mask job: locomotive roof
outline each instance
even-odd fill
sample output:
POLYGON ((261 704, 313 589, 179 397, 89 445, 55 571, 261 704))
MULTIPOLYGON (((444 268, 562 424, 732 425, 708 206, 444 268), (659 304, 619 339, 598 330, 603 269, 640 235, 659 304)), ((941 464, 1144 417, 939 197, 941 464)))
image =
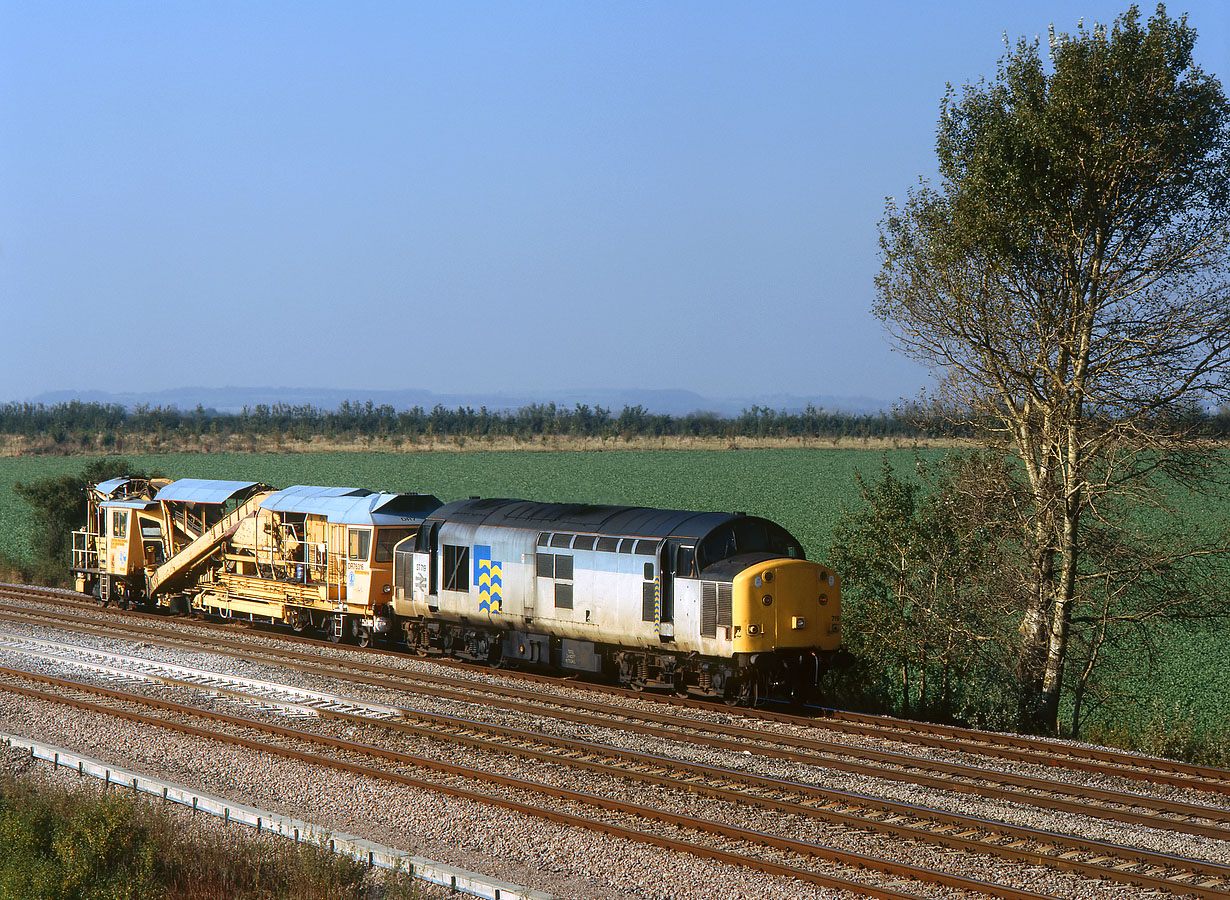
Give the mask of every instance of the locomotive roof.
POLYGON ((318 515, 335 524, 366 525, 409 525, 418 522, 440 505, 439 499, 431 495, 412 493, 381 493, 359 488, 296 485, 271 494, 262 501, 261 506, 267 510, 318 515))
POLYGON ((248 490, 261 486, 259 482, 204 479, 189 479, 178 480, 166 485, 159 490, 154 499, 160 501, 174 501, 194 503, 221 504, 248 490))
POLYGON ((723 523, 742 517, 731 513, 672 510, 625 506, 549 503, 510 499, 473 499, 452 502, 439 508, 428 518, 462 524, 476 524, 543 531, 574 532, 652 538, 678 537, 699 539, 723 523))

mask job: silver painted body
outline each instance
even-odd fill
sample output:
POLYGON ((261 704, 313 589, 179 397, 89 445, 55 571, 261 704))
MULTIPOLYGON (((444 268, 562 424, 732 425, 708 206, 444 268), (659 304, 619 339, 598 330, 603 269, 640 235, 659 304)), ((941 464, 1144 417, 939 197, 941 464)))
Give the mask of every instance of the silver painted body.
MULTIPOLYGON (((702 638, 700 616, 701 581, 675 577, 662 567, 664 541, 636 540, 636 552, 539 546, 540 531, 500 526, 444 523, 439 532, 433 579, 428 552, 414 551, 410 577, 395 578, 395 609, 398 615, 512 632, 532 640, 534 634, 608 645, 730 658, 733 644, 726 637, 702 638), (450 589, 450 574, 446 569, 446 547, 463 548, 467 556, 465 585, 452 581, 456 589, 450 589), (538 554, 571 557, 571 578, 539 575, 538 554), (571 608, 557 603, 557 594, 571 591, 571 608)), ((526 649, 523 657, 533 659, 533 649, 526 649)), ((455 561, 459 551, 453 549, 450 561, 455 561)))

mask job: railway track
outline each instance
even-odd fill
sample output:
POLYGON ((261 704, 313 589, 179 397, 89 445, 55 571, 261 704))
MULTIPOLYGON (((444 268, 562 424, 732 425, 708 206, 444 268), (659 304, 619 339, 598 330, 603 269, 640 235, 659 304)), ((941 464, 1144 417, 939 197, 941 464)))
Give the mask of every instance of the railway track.
MULTIPOLYGON (((258 686, 253 679, 228 682, 216 672, 172 667, 126 654, 91 651, 95 661, 71 663, 103 677, 158 684, 168 690, 205 691, 258 713, 323 718, 338 728, 375 729, 377 743, 348 746, 343 738, 316 735, 332 751, 372 756, 394 766, 413 766, 441 775, 502 784, 512 792, 541 792, 569 805, 593 802, 490 771, 462 771, 446 760, 385 748, 401 740, 456 748, 453 752, 507 757, 638 786, 674 796, 694 795, 732 807, 756 807, 762 815, 823 833, 824 829, 858 830, 890 840, 1068 872, 1081 878, 1128 885, 1163 896, 1230 897, 1230 869, 1225 864, 977 816, 683 759, 673 748, 755 758, 854 774, 870 779, 907 781, 935 790, 1189 834, 1230 843, 1230 812, 1222 806, 1084 785, 1057 784, 1055 766, 1049 778, 986 770, 979 766, 823 740, 802 732, 830 726, 829 717, 816 720, 770 713, 747 718, 707 704, 637 704, 638 708, 476 681, 472 673, 429 674, 374 661, 379 655, 352 652, 326 661, 310 649, 290 649, 279 639, 259 640, 213 628, 200 635, 166 634, 166 619, 139 620, 59 613, 0 604, 0 619, 182 650, 186 646, 249 664, 275 665, 311 678, 349 681, 370 689, 495 710, 507 715, 639 736, 669 752, 621 749, 601 740, 567 737, 557 728, 510 727, 473 717, 377 704, 369 711, 352 694, 307 697, 300 688, 258 686), (697 718, 695 707, 730 721, 697 718)), ((950 874, 889 860, 882 865, 821 843, 750 828, 768 841, 755 842, 730 823, 671 818, 682 814, 632 803, 628 808, 597 804, 608 816, 579 826, 608 832, 609 816, 634 816, 693 834, 684 844, 702 846, 713 840, 744 842, 745 848, 719 851, 763 861, 766 847, 783 858, 819 859, 830 865, 876 870, 882 878, 906 878, 988 896, 1027 897, 1031 892, 999 893, 973 879, 949 883, 950 874)), ((1167 778, 1153 778, 1149 759, 1125 775, 1118 759, 1107 759, 1106 768, 1062 767, 1112 781, 1149 782, 1218 797, 1221 772, 1156 769, 1167 778)), ((62 679, 64 691, 92 691, 114 705, 150 704, 173 715, 196 716, 240 729, 256 728, 251 719, 213 711, 158 706, 172 701, 62 679)), ((923 740, 894 739, 894 743, 934 748, 945 754, 999 758, 999 744, 983 752, 977 733, 923 729, 923 740)), ((11 638, 2 649, 50 664, 66 665, 74 650, 62 643, 11 638)), ((801 867, 803 881, 878 896, 917 896, 910 892, 871 893, 857 882, 801 867)), ((838 731, 867 739, 904 726, 851 719, 838 731)), ((6 689, 23 693, 13 679, 50 677, 5 669, 6 689)), ((284 740, 312 742, 297 730, 264 723, 284 740)), ((1042 750, 1016 745, 1014 762, 1042 766, 1027 755, 1042 750)), ((797 865, 775 859, 772 866, 797 865)))
MULTIPOLYGON (((253 648, 251 643, 232 635, 211 633, 200 636, 176 635, 169 645, 181 647, 190 642, 208 652, 229 654, 236 659, 260 660, 319 677, 343 676, 368 686, 463 703, 480 703, 516 714, 551 717, 586 727, 611 727, 668 742, 738 753, 754 748, 758 755, 791 763, 818 766, 868 778, 909 783, 933 789, 1164 830, 1170 830, 1222 840, 1230 839, 1230 813, 1222 806, 1060 781, 1051 774, 1023 774, 986 767, 976 762, 929 758, 870 746, 856 746, 786 731, 770 732, 743 724, 706 721, 668 711, 640 710, 577 697, 565 698, 501 684, 476 684, 473 680, 405 670, 367 661, 371 653, 345 662, 346 672, 322 663, 316 652, 287 648, 253 648)), ((116 619, 102 624, 80 617, 30 613, 25 621, 44 619, 54 626, 96 629, 95 633, 127 635, 148 642, 167 638, 163 619, 155 627, 116 619)), ((1196 774, 1182 784, 1191 791, 1207 792, 1219 782, 1196 774)), ((20 621, 23 613, 0 606, 0 621, 20 621)))
MULTIPOLYGON (((739 710, 746 716, 780 724, 823 728, 829 731, 1033 765, 1230 795, 1230 770, 1205 767, 1127 752, 1036 737, 1000 733, 822 708, 811 708, 803 715, 766 710, 739 710)), ((720 713, 728 711, 725 706, 714 702, 640 692, 606 685, 585 683, 593 693, 650 700, 667 708, 700 709, 720 713)), ((100 610, 93 598, 55 590, 0 584, 0 596, 37 598, 94 611, 100 610)), ((578 685, 575 678, 511 671, 508 677, 533 683, 578 685)), ((274 640, 297 644, 310 643, 324 647, 339 647, 330 642, 274 630, 259 632, 274 640)), ((431 657, 437 665, 468 671, 490 669, 455 660, 431 657)), ((358 658, 380 658, 387 652, 376 648, 345 647, 358 658)), ((166 620, 161 615, 128 611, 127 615, 157 622, 166 620)), ((229 632, 235 629, 234 625, 197 621, 202 626, 229 632)))
MULTIPOLYGON (((735 770, 695 764, 682 766, 674 759, 488 724, 456 716, 436 716, 268 682, 263 682, 53 642, 10 638, 0 643, 0 648, 42 660, 55 660, 139 682, 155 681, 187 690, 203 690, 260 708, 272 706, 292 715, 319 715, 350 724, 377 724, 380 728, 495 754, 508 753, 536 762, 555 763, 676 791, 698 793, 734 804, 751 804, 780 813, 973 853, 983 853, 1022 863, 1042 865, 1153 890, 1215 898, 1227 896, 1230 885, 1230 866, 1188 859, 940 811, 914 804, 894 803, 879 798, 770 779, 735 770), (312 704, 287 703, 287 697, 312 704)), ((9 677, 23 677, 16 670, 0 669, 9 677)))

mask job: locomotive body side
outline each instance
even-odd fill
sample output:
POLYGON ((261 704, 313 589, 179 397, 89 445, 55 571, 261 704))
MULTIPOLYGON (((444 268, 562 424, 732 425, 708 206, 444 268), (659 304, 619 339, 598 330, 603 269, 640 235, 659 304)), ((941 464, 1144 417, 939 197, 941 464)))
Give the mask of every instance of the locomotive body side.
POLYGON ((394 604, 408 647, 422 653, 438 652, 481 660, 500 660, 590 672, 605 672, 634 687, 655 685, 742 701, 768 690, 794 692, 814 686, 829 654, 840 644, 840 586, 832 572, 802 558, 802 549, 782 528, 766 520, 729 514, 472 499, 445 505, 428 518, 414 541, 404 541, 395 551, 394 604))

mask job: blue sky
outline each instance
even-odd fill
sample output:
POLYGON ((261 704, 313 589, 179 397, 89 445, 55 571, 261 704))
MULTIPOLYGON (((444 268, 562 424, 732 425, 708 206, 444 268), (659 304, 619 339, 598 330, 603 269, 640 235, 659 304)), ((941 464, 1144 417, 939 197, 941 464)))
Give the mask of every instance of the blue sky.
MULTIPOLYGON (((6 337, 0 363, 0 402, 54 390, 155 390, 183 386, 261 385, 549 394, 567 388, 680 388, 720 397, 774 394, 913 397, 928 375, 892 350, 870 310, 883 202, 934 172, 934 129, 945 85, 993 77, 1004 39, 1112 19, 1126 7, 1117 3, 919 3, 528 2, 18 2, 0 0, 0 300, 6 337)), ((1198 29, 1197 61, 1230 80, 1230 4, 1219 0, 1168 6, 1198 29)))

